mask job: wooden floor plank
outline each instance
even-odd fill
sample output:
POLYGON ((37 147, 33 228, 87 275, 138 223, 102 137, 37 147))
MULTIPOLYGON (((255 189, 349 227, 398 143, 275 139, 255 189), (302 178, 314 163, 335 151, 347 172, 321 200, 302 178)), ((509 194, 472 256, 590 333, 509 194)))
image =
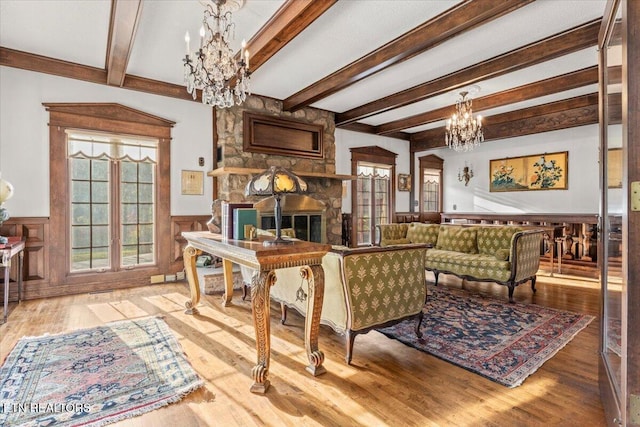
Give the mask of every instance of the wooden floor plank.
MULTIPOLYGON (((538 292, 534 295, 527 284, 517 287, 514 296, 517 302, 536 304, 595 315, 594 321, 518 387, 510 389, 422 352, 411 348, 374 331, 356 337, 352 366, 344 364, 344 338, 321 326, 319 346, 325 352, 327 373, 315 378, 305 372, 306 356, 303 343, 304 319, 290 310, 286 326, 279 323, 279 306, 272 306, 272 342, 271 388, 265 396, 250 394, 251 372, 256 356, 250 303, 234 295, 234 305, 222 308, 219 295, 204 296, 197 317, 183 314, 188 292, 186 283, 163 284, 96 294, 87 294, 28 301, 12 305, 8 323, 0 326, 0 359, 4 360, 20 337, 62 332, 100 325, 110 321, 137 318, 153 315, 162 316, 174 332, 193 366, 206 382, 206 387, 191 394, 176 404, 112 425, 123 426, 303 426, 598 426, 605 424, 597 385, 599 289, 597 281, 564 275, 553 277, 541 274, 538 279, 538 292)), ((467 282, 446 275, 440 280, 444 285, 485 292, 506 299, 506 288, 495 284, 467 282)))

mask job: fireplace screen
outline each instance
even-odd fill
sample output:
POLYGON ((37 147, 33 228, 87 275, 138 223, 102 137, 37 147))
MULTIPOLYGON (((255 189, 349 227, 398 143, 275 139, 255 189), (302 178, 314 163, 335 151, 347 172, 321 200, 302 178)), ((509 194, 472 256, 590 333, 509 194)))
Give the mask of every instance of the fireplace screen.
MULTIPOLYGON (((324 203, 311 197, 303 195, 288 195, 282 198, 282 228, 293 228, 298 239, 320 243, 326 243, 326 225, 325 214, 326 208, 324 203)), ((272 196, 255 204, 254 206, 258 212, 258 223, 261 229, 275 229, 274 206, 274 200, 272 196)))

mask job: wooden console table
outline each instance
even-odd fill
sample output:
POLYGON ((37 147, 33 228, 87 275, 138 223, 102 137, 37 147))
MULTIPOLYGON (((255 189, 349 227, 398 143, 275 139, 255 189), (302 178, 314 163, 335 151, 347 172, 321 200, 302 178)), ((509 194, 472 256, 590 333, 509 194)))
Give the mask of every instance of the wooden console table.
POLYGON ((10 273, 12 260, 17 254, 18 258, 17 287, 18 285, 18 304, 21 299, 23 280, 23 258, 25 245, 25 241, 20 237, 8 237, 8 243, 4 244, 0 244, 0 267, 4 267, 4 298, 3 323, 6 323, 8 315, 8 304, 10 281, 10 273))
POLYGON ((231 305, 233 289, 232 263, 236 263, 258 271, 252 278, 251 291, 251 301, 257 351, 257 364, 252 370, 253 383, 250 392, 262 394, 266 392, 270 384, 268 379, 270 356, 270 289, 275 283, 275 270, 290 267, 301 267, 301 276, 309 282, 309 296, 307 302, 307 312, 312 314, 305 317, 305 346, 309 362, 306 370, 315 376, 327 372, 323 366, 324 355, 318 348, 318 338, 324 291, 324 271, 321 264, 323 256, 330 250, 330 245, 301 241, 288 245, 264 246, 263 241, 268 239, 263 238, 254 241, 223 239, 221 235, 208 232, 183 232, 182 236, 186 239, 187 245, 184 250, 184 263, 190 290, 191 299, 185 303, 187 314, 198 314, 197 306, 200 300, 200 289, 195 262, 197 257, 202 251, 222 258, 225 283, 225 292, 222 303, 226 306, 231 305))

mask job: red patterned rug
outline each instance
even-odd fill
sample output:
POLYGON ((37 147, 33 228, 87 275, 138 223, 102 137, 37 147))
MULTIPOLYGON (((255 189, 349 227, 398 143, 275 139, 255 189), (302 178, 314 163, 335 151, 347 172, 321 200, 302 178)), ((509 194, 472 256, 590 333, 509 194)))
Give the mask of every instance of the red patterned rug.
POLYGON ((144 413, 180 400, 188 393, 202 386, 203 382, 188 363, 178 342, 165 322, 157 317, 109 323, 103 326, 63 334, 21 338, 0 369, 0 426, 100 426, 144 413))
POLYGON ((506 301, 443 286, 429 286, 429 298, 424 309, 425 315, 421 330, 424 335, 419 340, 415 334, 415 321, 406 321, 378 331, 408 345, 469 370, 508 387, 516 387, 567 344, 573 337, 590 323, 595 317, 548 308, 533 304, 510 304, 506 301))

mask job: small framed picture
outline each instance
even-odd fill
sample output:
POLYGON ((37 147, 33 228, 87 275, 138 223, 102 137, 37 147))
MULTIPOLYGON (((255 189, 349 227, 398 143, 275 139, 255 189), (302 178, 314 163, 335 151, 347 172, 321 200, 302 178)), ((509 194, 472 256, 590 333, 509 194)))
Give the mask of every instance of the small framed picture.
POLYGON ((204 191, 204 171, 182 170, 181 181, 181 191, 182 195, 203 195, 204 191))
POLYGON ((410 191, 411 189, 411 175, 407 174, 398 174, 398 191, 410 191))

